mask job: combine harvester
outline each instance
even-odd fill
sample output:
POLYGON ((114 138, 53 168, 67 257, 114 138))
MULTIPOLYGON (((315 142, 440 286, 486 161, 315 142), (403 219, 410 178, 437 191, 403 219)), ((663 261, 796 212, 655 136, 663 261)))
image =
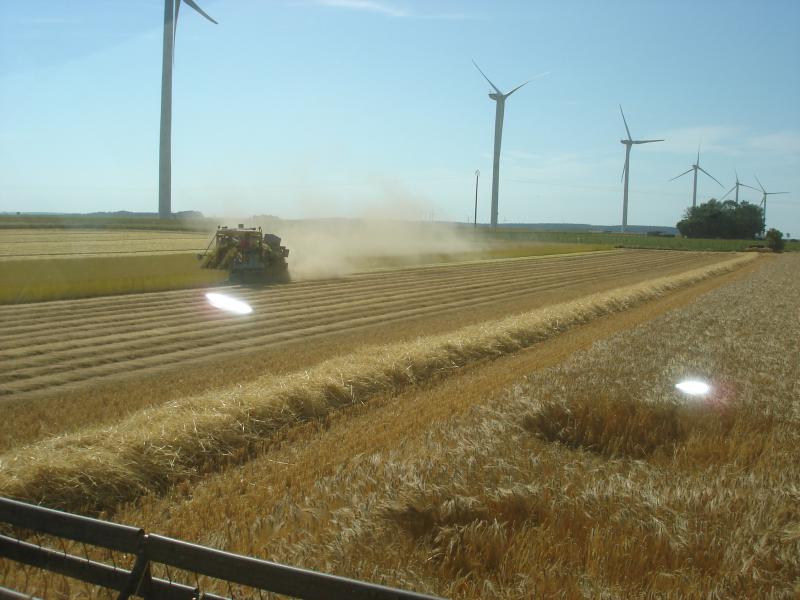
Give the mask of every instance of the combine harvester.
POLYGON ((271 233, 262 234, 261 227, 246 228, 240 223, 237 228, 219 227, 213 239, 204 253, 198 255, 203 268, 229 270, 229 283, 254 283, 287 282, 289 278, 287 258, 290 250, 281 245, 281 238, 271 233))

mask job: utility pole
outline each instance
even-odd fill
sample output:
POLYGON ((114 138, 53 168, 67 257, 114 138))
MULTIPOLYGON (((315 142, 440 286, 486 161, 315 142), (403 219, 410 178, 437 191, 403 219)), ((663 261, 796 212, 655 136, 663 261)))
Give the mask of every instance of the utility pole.
POLYGON ((477 217, 478 195, 478 190, 480 171, 476 169, 475 174, 476 178, 475 185, 475 192, 474 215, 474 229, 477 229, 477 217))

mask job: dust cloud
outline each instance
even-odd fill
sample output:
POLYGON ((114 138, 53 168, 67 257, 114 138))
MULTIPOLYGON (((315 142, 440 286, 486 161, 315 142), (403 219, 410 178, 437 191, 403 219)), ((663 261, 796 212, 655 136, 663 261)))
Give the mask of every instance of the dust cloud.
POLYGON ((285 220, 272 217, 254 218, 244 220, 245 226, 261 226, 265 232, 273 233, 282 238, 282 243, 290 249, 290 273, 293 280, 316 279, 341 276, 359 271, 385 267, 392 267, 444 261, 456 256, 466 256, 479 253, 482 245, 469 228, 452 224, 371 218, 357 219, 323 219, 285 220))

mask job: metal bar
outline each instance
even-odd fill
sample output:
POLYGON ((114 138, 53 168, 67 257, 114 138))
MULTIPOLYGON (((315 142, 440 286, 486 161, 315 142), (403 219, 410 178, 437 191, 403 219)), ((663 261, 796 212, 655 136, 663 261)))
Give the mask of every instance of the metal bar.
POLYGON ((225 596, 221 596, 211 593, 204 592, 200 594, 199 600, 233 600, 230 598, 225 596))
MULTIPOLYGON (((127 586, 132 572, 122 569, 116 569, 107 565, 38 546, 2 535, 0 535, 0 556, 14 561, 60 574, 75 579, 121 592, 127 586)), ((197 590, 191 587, 154 578, 151 583, 139 589, 135 595, 152 600, 189 600, 197 597, 197 590)))
POLYGON ((5 522, 18 527, 35 530, 40 532, 118 551, 133 554, 137 552, 144 533, 142 529, 113 523, 12 500, 7 498, 0 498, 0 522, 5 522))
MULTIPOLYGON (((435 597, 293 567, 204 547, 157 535, 145 535, 142 529, 98 520, 0 497, 0 521, 18 527, 135 555, 137 559, 132 572, 32 544, 0 534, 0 556, 22 563, 121 592, 120 599, 133 595, 149 599, 181 600, 198 597, 198 590, 187 586, 149 577, 148 563, 156 562, 215 578, 272 592, 309 600, 344 597, 360 600, 431 600, 435 597)), ((225 600, 222 596, 203 594, 210 600, 225 600)), ((0 600, 4 598, 0 587, 0 600)))
POLYGON ((213 549, 161 536, 150 534, 145 541, 147 556, 150 561, 171 565, 177 568, 236 583, 276 593, 309 600, 336 598, 346 598, 357 600, 434 600, 433 596, 410 592, 292 567, 213 549))
POLYGON ((31 595, 21 593, 4 587, 0 587, 0 600, 38 600, 37 598, 31 595))
POLYGON ((152 578, 150 574, 149 566, 149 562, 146 556, 143 548, 141 548, 138 554, 125 587, 121 590, 117 600, 127 600, 141 588, 143 583, 147 585, 151 582, 152 578))

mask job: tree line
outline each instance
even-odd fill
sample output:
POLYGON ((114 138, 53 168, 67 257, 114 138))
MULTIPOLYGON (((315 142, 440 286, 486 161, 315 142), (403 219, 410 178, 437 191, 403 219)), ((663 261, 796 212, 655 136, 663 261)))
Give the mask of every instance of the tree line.
MULTIPOLYGON (((681 235, 688 238, 737 239, 753 239, 764 233, 765 225, 764 211, 762 207, 745 201, 738 203, 733 200, 721 201, 713 199, 694 207, 687 208, 682 219, 676 225, 681 235)), ((775 229, 770 229, 765 236, 769 247, 775 250, 783 249, 783 234, 775 229)))
POLYGON ((764 232, 764 211, 760 206, 746 202, 737 203, 732 200, 720 201, 712 199, 707 202, 694 207, 688 207, 682 219, 676 225, 682 236, 693 238, 752 239, 764 232))

